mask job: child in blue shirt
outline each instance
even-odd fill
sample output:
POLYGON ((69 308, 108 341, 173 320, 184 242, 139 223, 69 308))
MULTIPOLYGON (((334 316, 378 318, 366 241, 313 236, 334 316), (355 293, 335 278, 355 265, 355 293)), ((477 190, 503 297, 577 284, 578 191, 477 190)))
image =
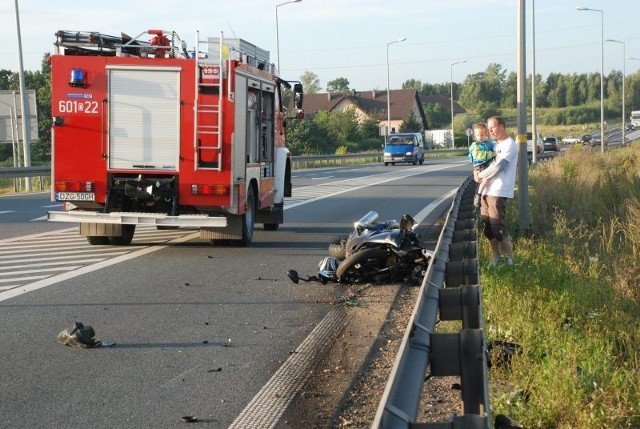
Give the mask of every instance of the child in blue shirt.
MULTIPOLYGON (((495 154, 494 150, 495 142, 488 138, 488 126, 484 123, 478 123, 474 125, 474 135, 476 140, 470 145, 468 155, 474 169, 475 170, 481 171, 488 167, 495 158, 495 154)), ((480 196, 487 185, 489 179, 480 182, 477 193, 474 199, 474 205, 479 208, 480 202, 480 196)))

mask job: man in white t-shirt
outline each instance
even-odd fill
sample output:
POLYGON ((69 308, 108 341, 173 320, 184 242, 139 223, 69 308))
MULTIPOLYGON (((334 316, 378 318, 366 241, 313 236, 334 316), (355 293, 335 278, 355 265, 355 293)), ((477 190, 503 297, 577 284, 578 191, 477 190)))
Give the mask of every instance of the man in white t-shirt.
POLYGON ((495 262, 504 262, 509 265, 513 265, 512 244, 511 236, 506 224, 506 200, 514 197, 515 180, 517 168, 518 148, 515 142, 506 132, 505 122, 502 117, 495 116, 488 119, 488 126, 490 137, 496 141, 495 149, 496 155, 496 161, 488 168, 480 172, 474 172, 474 178, 479 184, 484 180, 491 179, 482 192, 481 202, 480 217, 484 227, 484 234, 490 241, 491 247, 495 262), (503 259, 502 250, 506 255, 503 259))

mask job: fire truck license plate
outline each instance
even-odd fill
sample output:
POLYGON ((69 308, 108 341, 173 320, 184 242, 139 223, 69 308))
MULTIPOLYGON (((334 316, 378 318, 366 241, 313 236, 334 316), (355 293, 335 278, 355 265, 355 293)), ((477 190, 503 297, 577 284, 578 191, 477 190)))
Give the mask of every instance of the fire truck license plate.
POLYGON ((95 193, 79 192, 57 192, 56 195, 56 201, 95 201, 95 193))

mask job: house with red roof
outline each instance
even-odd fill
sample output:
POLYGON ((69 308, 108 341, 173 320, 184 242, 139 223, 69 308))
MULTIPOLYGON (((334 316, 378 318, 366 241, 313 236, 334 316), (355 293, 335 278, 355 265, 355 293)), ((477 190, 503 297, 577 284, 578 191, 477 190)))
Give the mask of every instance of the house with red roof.
MULTIPOLYGON (((378 119, 382 135, 388 122, 387 107, 387 91, 381 91, 375 90, 360 92, 353 90, 347 93, 327 93, 305 94, 303 108, 307 117, 312 118, 318 111, 343 111, 349 108, 355 109, 357 118, 374 117, 378 119)), ((397 132, 404 118, 408 113, 412 113, 417 122, 421 125, 421 132, 429 128, 418 92, 413 89, 389 90, 390 126, 393 131, 397 132)))
MULTIPOLYGON (((349 108, 354 109, 357 117, 361 119, 373 116, 378 119, 381 135, 384 135, 388 120, 387 109, 387 91, 372 90, 368 91, 352 91, 344 93, 327 93, 305 94, 303 107, 307 118, 312 118, 318 111, 343 111, 349 108)), ((407 113, 411 112, 416 120, 421 126, 421 132, 430 128, 423 110, 424 104, 440 104, 446 110, 450 110, 451 103, 448 97, 436 95, 422 96, 414 89, 389 90, 390 124, 392 132, 397 132, 399 127, 407 113)), ((465 109, 454 101, 453 106, 454 114, 466 113, 465 109)))

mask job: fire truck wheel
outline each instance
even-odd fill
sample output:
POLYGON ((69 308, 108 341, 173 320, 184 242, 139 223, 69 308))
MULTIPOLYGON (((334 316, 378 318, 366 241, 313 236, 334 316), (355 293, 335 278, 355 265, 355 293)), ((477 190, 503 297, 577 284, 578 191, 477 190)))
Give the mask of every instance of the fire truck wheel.
POLYGON ((92 245, 105 245, 109 244, 109 238, 105 236, 87 236, 87 241, 92 245))
POLYGON ((277 223, 264 223, 263 226, 265 231, 274 231, 278 230, 279 226, 279 224, 277 223))
POLYGON ((256 204, 253 187, 249 186, 247 190, 247 205, 246 212, 242 216, 242 233, 241 246, 248 246, 251 244, 253 235, 256 212, 256 204))
POLYGON ((119 236, 115 236, 109 237, 109 241, 110 241, 112 245, 120 245, 125 246, 131 244, 134 234, 136 225, 130 225, 126 224, 122 226, 122 234, 119 236))

